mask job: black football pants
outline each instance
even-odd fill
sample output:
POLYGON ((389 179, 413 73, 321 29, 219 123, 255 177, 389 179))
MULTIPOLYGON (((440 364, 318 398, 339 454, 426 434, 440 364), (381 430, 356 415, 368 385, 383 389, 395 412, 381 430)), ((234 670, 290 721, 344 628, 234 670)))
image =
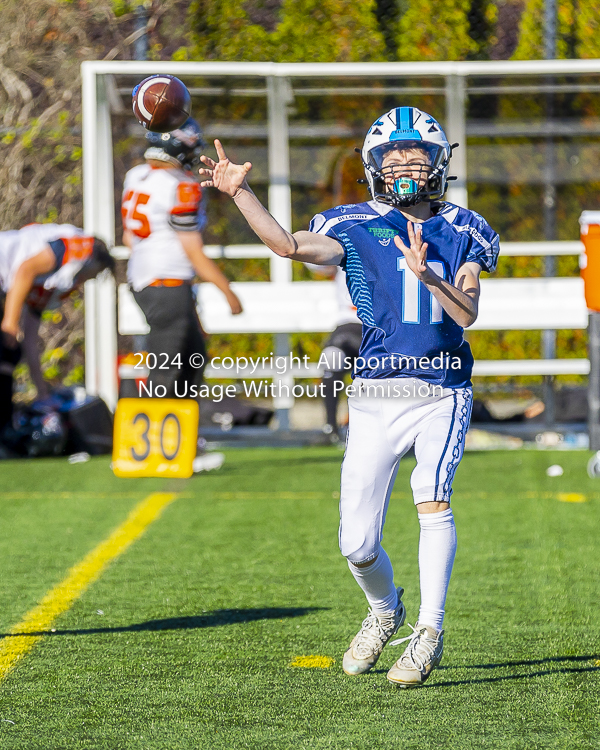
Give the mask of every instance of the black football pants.
MULTIPOLYGON (((13 410, 12 400, 13 392, 13 376, 14 370, 20 359, 21 353, 21 349, 18 345, 15 347, 9 345, 4 335, 0 332, 0 432, 11 422, 13 410)), ((0 298, 0 321, 3 317, 4 311, 4 297, 0 298)))
POLYGON ((186 382, 188 398, 190 385, 200 384, 206 363, 206 351, 204 337, 196 310, 194 295, 190 284, 185 284, 175 287, 147 287, 139 292, 133 292, 134 298, 142 310, 151 329, 146 340, 147 352, 156 355, 156 367, 150 370, 148 383, 152 384, 153 394, 159 384, 166 387, 166 397, 186 396, 186 382), (199 361, 191 355, 202 355, 204 364, 200 368, 194 367, 189 363, 191 358, 195 364, 199 361), (171 364, 179 353, 182 366, 171 364), (166 361, 168 365, 165 370, 160 368, 166 361), (177 382, 177 395, 175 387, 177 382))
MULTIPOLYGON (((338 326, 327 340, 323 351, 331 353, 334 348, 345 358, 349 358, 353 364, 358 355, 362 338, 362 327, 360 323, 348 323, 338 326)), ((337 406, 339 393, 343 391, 345 371, 351 370, 352 366, 346 367, 345 363, 341 369, 326 370, 322 381, 327 423, 337 429, 337 406)), ((339 362, 338 355, 335 362, 339 362)))

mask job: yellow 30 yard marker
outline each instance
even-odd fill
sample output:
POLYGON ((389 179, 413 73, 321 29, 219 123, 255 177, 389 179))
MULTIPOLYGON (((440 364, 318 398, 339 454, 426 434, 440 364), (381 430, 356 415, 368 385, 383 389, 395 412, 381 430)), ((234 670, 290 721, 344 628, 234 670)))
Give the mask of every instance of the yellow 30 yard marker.
POLYGON ((42 631, 47 631, 58 616, 69 609, 93 581, 97 579, 109 563, 123 553, 134 541, 140 537, 148 526, 161 515, 163 509, 177 498, 177 493, 153 493, 138 504, 123 523, 80 562, 71 569, 65 579, 45 595, 39 604, 26 614, 23 620, 12 628, 0 646, 0 680, 2 680, 21 658, 26 655, 43 636, 42 631))
POLYGON ((193 461, 196 455, 199 413, 198 402, 190 399, 133 398, 118 400, 114 421, 113 470, 118 477, 134 477, 141 476, 190 478, 193 473, 193 461))

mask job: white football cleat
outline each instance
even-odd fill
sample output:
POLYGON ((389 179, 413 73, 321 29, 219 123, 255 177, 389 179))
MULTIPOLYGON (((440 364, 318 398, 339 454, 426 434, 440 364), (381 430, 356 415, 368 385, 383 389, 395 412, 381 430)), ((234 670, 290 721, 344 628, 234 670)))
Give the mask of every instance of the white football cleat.
POLYGON ((376 614, 371 611, 362 624, 361 628, 352 641, 349 648, 345 653, 343 659, 343 669, 345 673, 352 676, 366 673, 375 665, 385 646, 391 638, 404 623, 406 616, 406 611, 401 598, 404 592, 402 587, 397 587, 398 603, 395 609, 383 614, 376 614))
POLYGON ((211 453, 206 453, 195 458, 193 462, 193 472, 198 473, 202 471, 208 471, 220 468, 223 464, 225 460, 225 456, 223 453, 213 452, 211 453))
POLYGON ((593 455, 588 462, 587 467, 587 473, 590 478, 595 478, 600 477, 600 450, 593 455))
POLYGON ((428 678, 432 670, 441 663, 443 651, 443 630, 437 631, 432 627, 417 623, 415 627, 409 625, 413 631, 412 635, 392 642, 391 645, 396 645, 408 640, 409 644, 402 655, 389 671, 386 677, 389 681, 403 688, 417 687, 423 684, 428 678))

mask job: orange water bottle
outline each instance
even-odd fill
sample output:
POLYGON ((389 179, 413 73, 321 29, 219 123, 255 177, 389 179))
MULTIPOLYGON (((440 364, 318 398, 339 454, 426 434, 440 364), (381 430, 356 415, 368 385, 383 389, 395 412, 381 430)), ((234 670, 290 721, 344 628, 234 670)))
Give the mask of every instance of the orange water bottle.
POLYGON ((587 308, 593 311, 600 312, 600 211, 586 211, 582 212, 579 220, 581 240, 585 248, 585 252, 580 258, 581 275, 584 281, 585 297, 587 308))

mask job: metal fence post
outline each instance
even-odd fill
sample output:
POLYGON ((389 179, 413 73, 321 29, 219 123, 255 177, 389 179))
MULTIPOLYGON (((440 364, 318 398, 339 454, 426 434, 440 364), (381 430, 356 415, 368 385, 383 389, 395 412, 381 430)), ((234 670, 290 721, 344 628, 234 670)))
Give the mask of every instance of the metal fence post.
MULTIPOLYGON (((83 63, 83 147, 84 191, 84 228, 88 233, 103 239, 110 245, 114 244, 113 161, 110 106, 107 94, 105 77, 94 72, 89 63, 83 63)), ((85 282, 85 379, 87 392, 101 396, 112 410, 117 400, 117 374, 116 370, 117 340, 116 291, 114 278, 110 273, 103 273, 96 280, 85 282)))
POLYGON ((556 59, 556 43, 557 21, 557 5, 556 0, 544 0, 544 55, 545 59, 556 59))
POLYGON ((590 370, 588 392, 588 406, 589 414, 588 418, 589 442, 590 449, 596 451, 600 450, 600 313, 596 312, 590 311, 589 315, 588 332, 588 355, 590 363, 590 370))
POLYGON ((464 76, 453 74, 446 76, 446 118, 445 131, 450 143, 458 142, 461 146, 453 153, 450 169, 452 175, 458 178, 450 183, 446 196, 448 201, 463 208, 468 208, 467 179, 467 145, 466 122, 466 84, 464 76))
MULTIPOLYGON (((268 99, 268 141, 269 187, 268 200, 270 212, 283 228, 291 232, 292 225, 289 144, 289 132, 287 107, 292 99, 292 93, 289 81, 285 78, 270 76, 267 83, 268 99)), ((289 283, 292 279, 292 270, 290 261, 273 255, 270 262, 271 281, 277 283, 289 283)))
MULTIPOLYGON (((546 141, 544 179, 544 227, 545 239, 549 241, 556 241, 556 215, 555 156, 554 141, 552 137, 548 137, 546 141)), ((544 0, 544 55, 546 59, 554 59, 556 55, 556 17, 557 9, 556 0, 544 0)), ((553 427, 556 419, 556 404, 554 380, 553 376, 544 376, 543 397, 546 408, 544 415, 545 426, 549 429, 553 427)), ((553 360, 556 356, 556 330, 544 330, 542 334, 542 342, 543 358, 553 360)), ((544 260, 544 277, 554 277, 556 273, 556 258, 547 255, 544 260)), ((549 125, 554 115, 554 94, 549 92, 546 96, 546 117, 549 125)), ((552 84, 555 80, 551 78, 547 81, 552 84)))
POLYGON ((148 36, 147 32, 148 16, 148 9, 145 2, 141 2, 135 9, 134 13, 135 15, 134 28, 140 35, 134 42, 134 60, 146 60, 148 56, 148 36))
MULTIPOLYGON (((292 225, 289 146, 289 133, 287 107, 294 98, 288 78, 270 76, 267 81, 268 101, 268 150, 269 172, 269 210, 282 227, 291 232, 292 225)), ((293 396, 286 396, 285 391, 293 385, 293 380, 286 373, 274 379, 275 385, 285 393, 274 396, 275 414, 280 430, 288 431, 290 426, 289 411, 294 402, 293 396)), ((290 261, 273 254, 270 261, 270 273, 271 283, 286 284, 292 282, 292 265, 290 261)), ((290 350, 290 336, 286 333, 275 333, 275 355, 286 356, 290 350)))
MULTIPOLYGON (((556 192, 555 181, 556 161, 554 139, 550 137, 546 139, 545 150, 543 212, 544 222, 544 237, 548 242, 556 241, 556 192)), ((544 417, 544 422, 547 429, 552 429, 556 421, 556 405, 555 380, 553 376, 545 375, 543 381, 543 398, 545 406, 544 417)), ((556 344, 557 332, 553 329, 542 330, 542 355, 544 359, 556 359, 556 344)), ((556 258, 552 256, 544 256, 544 277, 552 278, 556 276, 556 258)), ((550 122, 553 112, 553 95, 548 93, 546 105, 548 122, 550 122)))

